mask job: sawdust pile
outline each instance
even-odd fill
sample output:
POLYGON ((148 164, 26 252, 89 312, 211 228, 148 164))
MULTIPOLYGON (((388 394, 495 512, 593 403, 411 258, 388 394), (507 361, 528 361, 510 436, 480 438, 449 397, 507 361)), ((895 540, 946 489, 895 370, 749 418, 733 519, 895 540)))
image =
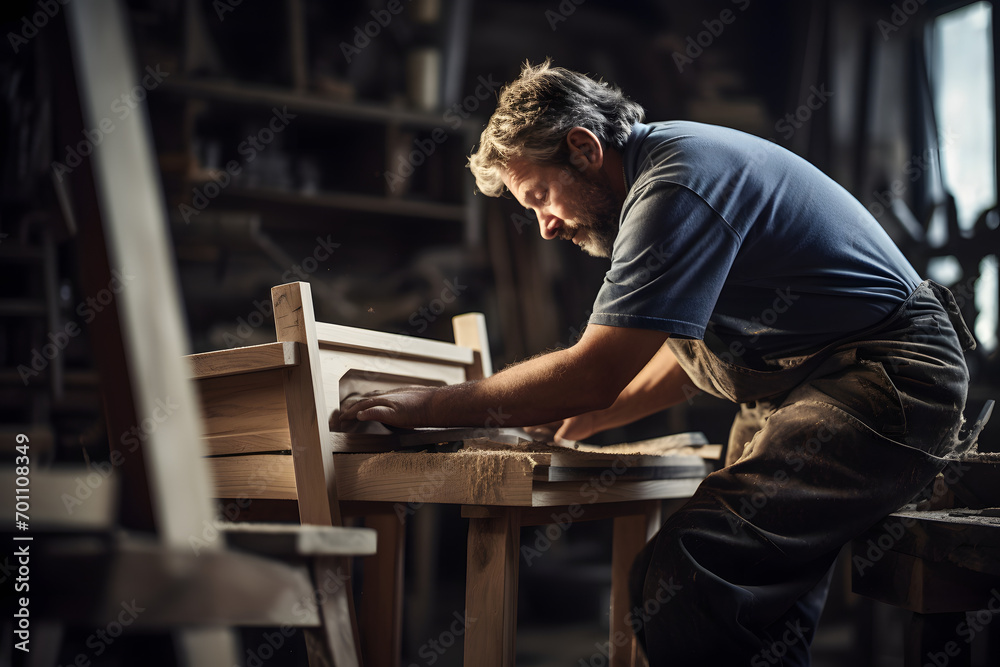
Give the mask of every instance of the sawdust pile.
POLYGON ((549 460, 541 460, 541 453, 515 446, 499 445, 495 447, 478 443, 455 452, 420 452, 404 453, 394 452, 375 454, 365 460, 358 468, 358 476, 362 478, 401 477, 422 479, 423 483, 414 489, 414 498, 429 498, 442 495, 438 491, 447 486, 456 486, 456 495, 467 495, 460 490, 466 488, 471 503, 496 504, 501 500, 500 486, 504 483, 506 474, 521 474, 527 469, 528 473, 537 465, 547 464, 549 460))

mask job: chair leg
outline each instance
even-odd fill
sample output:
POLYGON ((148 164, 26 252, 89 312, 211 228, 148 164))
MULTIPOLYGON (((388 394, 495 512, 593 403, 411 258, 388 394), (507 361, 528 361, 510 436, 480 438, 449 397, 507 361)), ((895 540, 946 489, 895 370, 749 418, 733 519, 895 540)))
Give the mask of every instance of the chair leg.
POLYGON ((501 518, 470 518, 467 559, 465 664, 480 667, 514 667, 515 646, 520 520, 520 510, 509 507, 501 518))
POLYGON ((321 624, 319 628, 308 628, 304 630, 310 667, 361 667, 362 662, 358 647, 360 646, 354 612, 350 576, 350 564, 347 557, 316 558, 314 566, 314 581, 321 624))

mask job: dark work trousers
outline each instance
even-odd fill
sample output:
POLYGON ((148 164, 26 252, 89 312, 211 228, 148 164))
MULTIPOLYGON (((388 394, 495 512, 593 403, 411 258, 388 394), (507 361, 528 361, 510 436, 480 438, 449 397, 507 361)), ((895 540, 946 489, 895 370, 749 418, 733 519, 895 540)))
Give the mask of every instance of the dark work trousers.
POLYGON ((671 516, 637 559, 632 571, 631 592, 634 605, 645 610, 637 633, 652 666, 809 665, 809 646, 825 601, 831 567, 844 544, 916 496, 966 444, 959 440, 969 379, 963 351, 976 345, 950 292, 930 281, 922 283, 896 312, 876 327, 802 358, 773 360, 774 371, 755 371, 729 364, 707 350, 702 341, 670 340, 670 346, 693 382, 707 392, 744 404, 733 426, 727 467, 708 476, 688 503, 671 516), (676 593, 663 604, 655 596, 667 586, 676 593))

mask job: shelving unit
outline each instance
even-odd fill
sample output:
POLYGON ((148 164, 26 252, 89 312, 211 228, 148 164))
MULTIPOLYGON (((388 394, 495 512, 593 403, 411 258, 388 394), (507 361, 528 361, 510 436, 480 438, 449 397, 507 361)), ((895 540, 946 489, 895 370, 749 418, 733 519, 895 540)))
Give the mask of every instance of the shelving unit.
MULTIPOLYGON (((319 311, 343 324, 415 334, 409 312, 436 299, 446 280, 458 276, 477 285, 461 296, 465 310, 490 310, 487 284, 493 280, 485 258, 482 202, 465 162, 484 121, 470 115, 415 108, 389 73, 379 94, 355 80, 340 59, 337 73, 318 51, 347 37, 369 10, 363 2, 328 5, 311 0, 289 0, 283 8, 268 6, 266 16, 233 12, 217 23, 213 11, 188 2, 167 21, 148 19, 160 32, 137 38, 142 63, 165 63, 163 82, 148 93, 148 106, 195 348, 214 349, 249 311, 260 290, 282 282, 282 276, 323 237, 344 245, 333 258, 307 277, 317 288, 319 311), (246 37, 262 30, 261 20, 274 22, 273 39, 259 45, 246 37), (254 71, 244 63, 261 60, 261 48, 277 66, 254 71), (246 141, 263 136, 263 150, 248 150, 246 141), (245 49, 219 56, 218 45, 245 49), (227 30, 247 31, 231 40, 227 30), (289 118, 283 127, 272 118, 289 118)), ((416 41, 396 44, 387 32, 382 45, 395 44, 394 49, 368 51, 398 75, 408 49, 421 47, 432 33, 443 50, 465 43, 442 33, 457 28, 453 10, 467 0, 443 0, 436 30, 401 31, 416 41)), ((441 71, 442 91, 460 72, 461 54, 449 54, 441 71)), ((398 28, 417 16, 417 1, 400 13, 398 28)), ((423 335, 435 336, 436 321, 423 335)))

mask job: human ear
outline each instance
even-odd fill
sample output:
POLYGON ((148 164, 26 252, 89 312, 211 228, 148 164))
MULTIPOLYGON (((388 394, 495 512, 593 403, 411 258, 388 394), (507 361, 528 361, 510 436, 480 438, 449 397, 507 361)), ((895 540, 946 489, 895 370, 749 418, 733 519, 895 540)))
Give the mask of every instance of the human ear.
POLYGON ((571 129, 566 138, 569 151, 569 161, 580 172, 590 169, 600 169, 603 163, 603 150, 600 140, 589 130, 579 126, 571 129))

